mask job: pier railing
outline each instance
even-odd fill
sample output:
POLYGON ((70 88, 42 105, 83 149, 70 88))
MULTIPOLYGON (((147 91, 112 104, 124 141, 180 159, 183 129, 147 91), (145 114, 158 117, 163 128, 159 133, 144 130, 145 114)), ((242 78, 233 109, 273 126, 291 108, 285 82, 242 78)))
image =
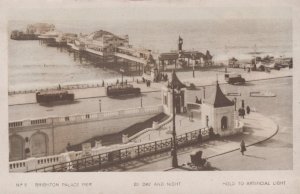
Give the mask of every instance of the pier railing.
POLYGON ((106 119, 122 117, 127 116, 132 116, 144 114, 152 114, 159 113, 163 112, 163 108, 162 105, 158 105, 160 106, 151 106, 121 110, 106 112, 91 113, 76 115, 72 115, 61 117, 52 117, 35 119, 9 122, 9 128, 17 128, 33 126, 46 125, 52 125, 65 124, 77 122, 86 122, 96 120, 102 120, 106 119))
MULTIPOLYGON (((127 162, 133 160, 161 153, 162 152, 170 151, 173 143, 172 138, 168 138, 160 140, 136 145, 121 149, 112 150, 108 152, 102 153, 95 155, 84 157, 69 161, 47 166, 46 167, 38 168, 31 170, 27 170, 27 172, 57 172, 74 171, 103 170, 108 167, 113 165, 127 162)), ((201 129, 179 135, 176 137, 177 141, 177 145, 179 148, 195 144, 209 139, 209 133, 207 128, 203 128, 201 129), (200 140, 199 136, 200 132, 202 137, 200 140)), ((10 167, 11 171, 13 167, 11 165, 10 167)), ((80 157, 80 154, 77 155, 80 157)))

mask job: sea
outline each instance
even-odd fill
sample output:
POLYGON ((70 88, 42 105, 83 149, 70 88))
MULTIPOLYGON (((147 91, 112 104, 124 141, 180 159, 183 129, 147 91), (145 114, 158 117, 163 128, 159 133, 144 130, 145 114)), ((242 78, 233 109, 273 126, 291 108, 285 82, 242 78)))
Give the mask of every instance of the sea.
MULTIPOLYGON (((106 30, 118 35, 129 35, 129 44, 139 47, 150 49, 155 53, 168 52, 177 49, 177 42, 179 36, 183 38, 183 50, 196 50, 205 53, 208 49, 213 56, 214 61, 222 61, 227 60, 232 57, 242 60, 250 60, 253 56, 253 52, 259 52, 262 57, 268 55, 276 57, 292 57, 292 33, 293 29, 292 20, 286 19, 241 19, 213 20, 201 19, 199 20, 187 20, 173 21, 165 20, 141 21, 137 20, 121 21, 106 21, 102 20, 96 21, 46 21, 55 25, 57 30, 64 32, 68 32, 88 34, 98 30, 106 30)), ((74 56, 63 50, 39 44, 39 41, 22 41, 8 40, 8 74, 9 90, 26 90, 57 86, 59 84, 66 84, 101 83, 102 80, 115 80, 120 78, 121 76, 118 72, 105 68, 97 66, 89 61, 85 61, 74 60, 74 56)), ((8 28, 9 31, 17 29, 25 29, 27 25, 33 23, 32 21, 10 21, 8 28)))

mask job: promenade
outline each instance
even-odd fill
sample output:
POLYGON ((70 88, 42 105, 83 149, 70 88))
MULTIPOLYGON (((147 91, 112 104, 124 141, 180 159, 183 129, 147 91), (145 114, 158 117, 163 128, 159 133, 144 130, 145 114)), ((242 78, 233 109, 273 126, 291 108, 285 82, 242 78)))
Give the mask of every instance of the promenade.
MULTIPOLYGON (((204 71, 195 71, 195 78, 192 77, 192 71, 186 72, 178 72, 176 73, 181 81, 185 83, 192 83, 198 86, 205 86, 215 84, 215 82, 218 78, 219 83, 222 84, 226 83, 224 77, 225 71, 224 68, 215 69, 204 71)), ((271 73, 257 71, 248 73, 242 69, 238 69, 228 68, 227 72, 234 72, 239 73, 248 81, 271 79, 284 77, 288 77, 292 76, 292 69, 284 68, 279 71, 275 70, 272 70, 271 73)), ((106 96, 105 89, 104 87, 98 87, 92 88, 84 87, 79 89, 72 89, 68 90, 75 94, 75 99, 97 98, 106 96)), ((9 105, 13 105, 26 104, 36 103, 35 93, 23 93, 17 94, 9 95, 8 102, 9 105)), ((141 88, 141 93, 157 92, 161 90, 161 86, 166 84, 166 82, 156 83, 151 83, 151 87, 147 87, 145 83, 141 82, 141 78, 137 78, 139 79, 139 83, 133 82, 128 82, 135 87, 141 88)), ((168 77, 171 77, 171 73, 168 73, 168 77)))
MULTIPOLYGON (((207 141, 202 144, 198 144, 193 146, 181 149, 178 152, 178 162, 180 166, 179 168, 171 168, 171 162, 172 158, 171 157, 170 152, 152 156, 132 161, 125 163, 112 167, 104 170, 106 171, 183 171, 188 171, 193 169, 187 167, 186 163, 190 162, 190 154, 195 151, 202 150, 203 152, 203 157, 208 159, 208 162, 219 156, 220 156, 234 152, 239 152, 240 142, 243 139, 245 142, 247 147, 255 145, 265 141, 269 139, 275 135, 278 131, 278 125, 273 121, 260 113, 253 112, 248 115, 246 115, 245 119, 241 119, 244 124, 244 130, 242 134, 237 135, 229 137, 222 138, 218 140, 207 141)), ((218 170, 217 165, 220 163, 213 163, 217 166, 211 166, 217 170, 218 170)), ((185 120, 182 122, 188 125, 189 121, 185 120)), ((235 161, 231 161, 232 163, 237 162, 235 161)))

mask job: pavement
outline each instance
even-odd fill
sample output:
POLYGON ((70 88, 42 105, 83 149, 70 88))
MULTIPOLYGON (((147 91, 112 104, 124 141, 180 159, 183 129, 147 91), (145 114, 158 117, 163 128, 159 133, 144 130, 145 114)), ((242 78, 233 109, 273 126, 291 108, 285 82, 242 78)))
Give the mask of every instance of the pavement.
MULTIPOLYGON (((176 123, 176 134, 179 135, 187 133, 193 131, 198 130, 201 128, 205 128, 202 125, 200 118, 195 118, 191 120, 189 119, 188 114, 177 114, 175 119, 176 123)), ((171 138, 172 136, 172 130, 173 124, 171 119, 171 122, 167 123, 166 125, 162 127, 158 130, 154 130, 146 132, 133 140, 133 141, 138 142, 142 142, 155 141, 163 139, 171 138)))
MULTIPOLYGON (((239 152, 240 144, 242 138, 245 142, 247 149, 251 146, 261 143, 271 138, 277 134, 279 128, 277 124, 273 121, 260 113, 252 112, 243 119, 242 120, 244 123, 244 130, 242 134, 222 138, 218 140, 213 140, 192 146, 184 148, 178 150, 178 158, 179 168, 171 168, 171 161, 172 159, 169 152, 164 153, 132 161, 114 166, 104 170, 111 171, 188 171, 193 170, 185 165, 190 162, 190 154, 198 150, 202 150, 204 158, 208 159, 208 162, 219 156, 225 155, 234 152, 239 152)), ((233 163, 237 161, 228 160, 228 162, 233 163)), ((218 165, 218 163, 214 163, 214 165, 218 165)), ((219 170, 216 167, 215 170, 219 170)))

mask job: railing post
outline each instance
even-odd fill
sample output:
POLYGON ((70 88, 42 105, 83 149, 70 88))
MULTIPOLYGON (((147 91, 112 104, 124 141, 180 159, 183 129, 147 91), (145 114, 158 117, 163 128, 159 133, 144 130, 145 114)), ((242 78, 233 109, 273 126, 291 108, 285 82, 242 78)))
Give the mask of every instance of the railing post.
POLYGON ((98 165, 100 171, 101 168, 101 154, 97 155, 99 156, 99 162, 98 165))
POLYGON ((79 166, 78 161, 80 160, 76 160, 76 170, 79 171, 79 166))

